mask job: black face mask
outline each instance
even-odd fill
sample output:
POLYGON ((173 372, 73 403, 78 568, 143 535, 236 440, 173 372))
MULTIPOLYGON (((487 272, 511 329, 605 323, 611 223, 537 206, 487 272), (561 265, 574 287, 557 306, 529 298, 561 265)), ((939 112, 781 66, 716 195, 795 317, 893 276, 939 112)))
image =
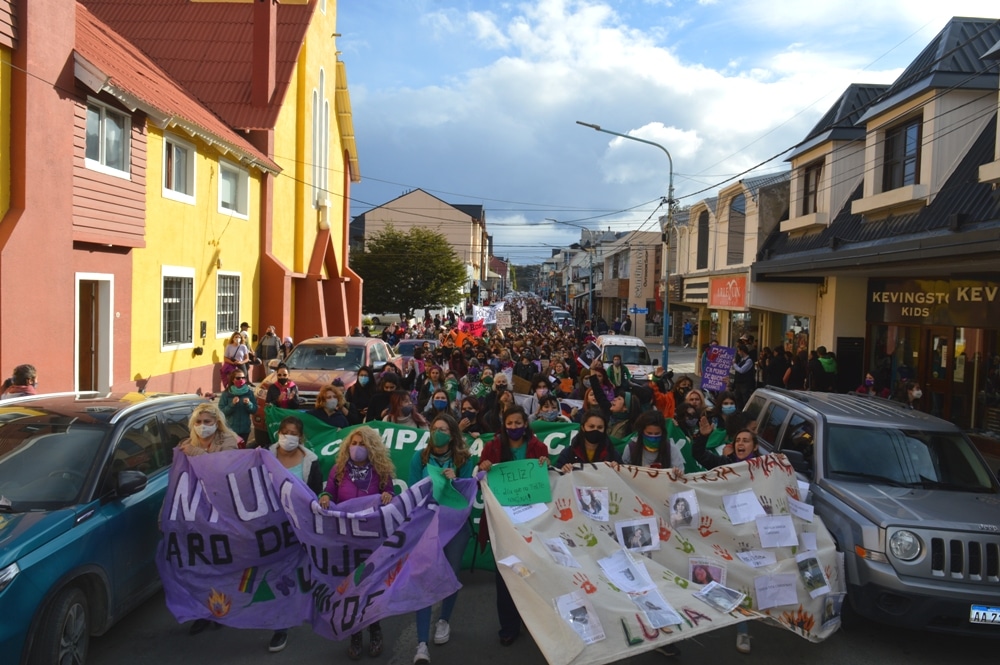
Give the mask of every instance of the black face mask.
POLYGON ((598 430, 588 430, 583 432, 584 439, 588 442, 594 444, 598 444, 605 440, 605 432, 598 430))

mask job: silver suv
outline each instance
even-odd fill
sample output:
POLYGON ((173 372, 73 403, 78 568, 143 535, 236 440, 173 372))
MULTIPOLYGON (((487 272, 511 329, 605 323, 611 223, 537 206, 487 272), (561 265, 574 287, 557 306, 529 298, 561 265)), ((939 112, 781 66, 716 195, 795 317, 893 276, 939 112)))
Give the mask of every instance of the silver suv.
POLYGON ((784 453, 802 477, 810 482, 810 500, 844 554, 850 607, 859 614, 881 622, 911 628, 1000 637, 1000 484, 970 440, 953 424, 885 400, 854 395, 790 391, 769 388, 756 390, 744 410, 756 423, 762 449, 784 453))

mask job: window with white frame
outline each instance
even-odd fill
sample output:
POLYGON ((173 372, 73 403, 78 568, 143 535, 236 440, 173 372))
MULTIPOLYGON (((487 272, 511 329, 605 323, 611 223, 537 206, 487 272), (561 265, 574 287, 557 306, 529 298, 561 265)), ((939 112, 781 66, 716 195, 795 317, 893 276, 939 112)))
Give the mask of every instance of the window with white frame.
POLYGON ((130 139, 131 121, 130 117, 107 106, 94 101, 87 101, 86 124, 85 164, 89 168, 127 177, 130 170, 130 139))
POLYGON ((195 193, 195 166, 196 148, 191 144, 171 136, 165 136, 163 154, 163 197, 190 203, 194 203, 195 193))
POLYGON ((239 313, 241 277, 240 273, 230 273, 218 272, 217 277, 217 312, 216 331, 218 336, 228 336, 239 329, 239 313))
POLYGON ((223 160, 219 160, 219 212, 231 214, 242 217, 247 217, 249 208, 249 194, 248 190, 249 180, 249 172, 223 160))
POLYGON ((179 347, 193 345, 193 337, 194 303, 193 298, 194 268, 163 266, 162 271, 162 296, 161 341, 162 347, 179 347))

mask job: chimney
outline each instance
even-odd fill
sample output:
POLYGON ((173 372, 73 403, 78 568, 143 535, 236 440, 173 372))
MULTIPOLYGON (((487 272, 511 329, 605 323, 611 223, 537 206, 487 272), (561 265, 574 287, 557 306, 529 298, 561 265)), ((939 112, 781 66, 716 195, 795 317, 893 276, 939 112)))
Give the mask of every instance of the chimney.
POLYGON ((251 101, 254 107, 267 107, 270 103, 275 89, 276 55, 276 22, 278 0, 255 0, 253 11, 253 23, 251 101))

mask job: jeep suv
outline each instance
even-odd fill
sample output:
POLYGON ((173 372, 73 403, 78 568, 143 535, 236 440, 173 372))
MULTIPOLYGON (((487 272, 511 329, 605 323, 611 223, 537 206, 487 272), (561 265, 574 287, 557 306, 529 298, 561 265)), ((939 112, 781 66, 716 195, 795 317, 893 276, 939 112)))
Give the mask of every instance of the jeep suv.
POLYGON ((884 623, 911 628, 1000 637, 1000 485, 968 437, 950 423, 882 399, 849 394, 802 392, 768 388, 755 391, 744 410, 755 421, 762 449, 785 454, 803 479, 809 480, 811 501, 844 555, 850 607, 859 614, 884 623))

